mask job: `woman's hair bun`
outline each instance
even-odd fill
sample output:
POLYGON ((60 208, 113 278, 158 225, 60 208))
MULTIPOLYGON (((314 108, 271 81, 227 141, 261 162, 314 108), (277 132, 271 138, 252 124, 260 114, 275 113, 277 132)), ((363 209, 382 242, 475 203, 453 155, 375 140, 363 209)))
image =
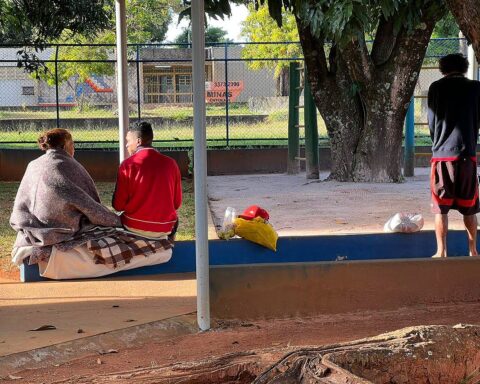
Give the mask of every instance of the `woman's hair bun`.
POLYGON ((69 131, 65 129, 60 128, 56 128, 47 131, 41 134, 37 140, 40 149, 44 151, 51 149, 64 149, 67 141, 71 141, 72 137, 69 131))

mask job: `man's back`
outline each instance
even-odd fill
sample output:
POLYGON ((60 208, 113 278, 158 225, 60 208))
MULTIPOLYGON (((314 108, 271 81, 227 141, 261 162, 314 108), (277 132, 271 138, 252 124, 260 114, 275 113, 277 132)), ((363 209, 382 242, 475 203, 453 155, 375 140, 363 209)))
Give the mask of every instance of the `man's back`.
POLYGON ((433 143, 432 150, 434 158, 442 158, 449 159, 461 157, 474 157, 476 153, 476 146, 479 128, 480 88, 480 82, 470 80, 459 74, 451 74, 433 83, 430 87, 428 97, 428 119, 431 136, 433 143))
POLYGON ((170 233, 177 219, 176 210, 180 207, 182 198, 181 187, 181 176, 176 162, 172 159, 161 154, 152 147, 140 147, 133 155, 122 163, 119 169, 116 188, 113 199, 113 206, 116 210, 123 211, 122 218, 123 225, 129 228, 144 231, 159 233, 170 233))

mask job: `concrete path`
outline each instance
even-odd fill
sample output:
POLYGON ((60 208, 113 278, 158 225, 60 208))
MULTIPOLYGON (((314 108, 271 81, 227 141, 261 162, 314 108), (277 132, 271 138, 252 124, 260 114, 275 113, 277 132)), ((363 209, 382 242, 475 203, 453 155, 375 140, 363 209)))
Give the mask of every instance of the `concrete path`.
POLYGON ((85 281, 40 282, 27 284, 5 280, 0 281, 0 357, 15 353, 73 340, 123 328, 191 313, 196 311, 196 281, 193 274, 186 275, 149 276, 122 278, 100 279, 85 281), (30 330, 46 325, 52 325, 57 328, 53 330, 35 331, 30 330))
MULTIPOLYGON (((233 207, 240 213, 249 205, 256 204, 268 210, 270 214, 270 221, 280 236, 358 233, 376 233, 383 232, 383 227, 386 221, 397 212, 421 213, 425 221, 424 229, 433 229, 433 215, 430 210, 429 168, 416 168, 414 177, 408 178, 402 183, 344 183, 333 181, 321 181, 307 180, 304 173, 297 175, 282 174, 235 176, 213 176, 208 178, 208 189, 213 219, 216 226, 221 227, 225 210, 229 206, 233 207)), ((463 229, 463 222, 458 212, 452 211, 449 217, 451 229, 463 229)), ((329 173, 321 173, 321 180, 325 180, 329 173)))
MULTIPOLYGON (((32 369, 46 367, 50 369, 66 362, 93 355, 93 361, 98 356, 104 354, 111 356, 111 353, 121 353, 128 349, 137 348, 141 350, 146 344, 154 345, 175 338, 199 332, 196 322, 196 313, 192 313, 138 325, 131 326, 91 336, 86 336, 81 338, 22 352, 12 353, 6 356, 0 357, 0 380, 7 375, 23 369, 32 369)), ((148 355, 147 360, 151 362, 150 357, 156 358, 158 357, 148 355)))

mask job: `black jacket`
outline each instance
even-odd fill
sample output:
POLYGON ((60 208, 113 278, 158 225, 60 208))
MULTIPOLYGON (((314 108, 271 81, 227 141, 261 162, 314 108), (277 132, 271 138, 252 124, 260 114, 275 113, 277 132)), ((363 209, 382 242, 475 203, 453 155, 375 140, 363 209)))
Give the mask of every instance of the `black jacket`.
POLYGON ((459 74, 452 74, 432 83, 428 93, 428 123, 433 144, 432 148, 433 158, 449 158, 472 157, 476 156, 476 148, 479 129, 480 107, 480 82, 470 80, 459 74))

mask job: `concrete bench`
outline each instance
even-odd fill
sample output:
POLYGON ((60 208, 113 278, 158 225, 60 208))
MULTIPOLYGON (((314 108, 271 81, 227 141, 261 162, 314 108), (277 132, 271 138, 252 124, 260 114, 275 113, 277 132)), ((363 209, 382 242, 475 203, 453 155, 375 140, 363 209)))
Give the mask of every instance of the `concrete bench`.
MULTIPOLYGON (((428 258, 435 252, 435 237, 433 231, 423 231, 415 234, 358 234, 315 236, 295 237, 282 237, 278 239, 277 253, 242 239, 233 239, 228 241, 212 240, 209 243, 210 266, 257 264, 284 263, 327 262, 405 259, 428 258)), ((128 276, 195 272, 195 241, 180 241, 175 244, 172 258, 168 263, 119 272, 110 276, 128 276)), ((468 254, 465 231, 450 231, 448 237, 449 256, 463 256, 468 254)), ((24 264, 21 268, 21 281, 30 282, 46 280, 39 276, 38 266, 24 264)))

